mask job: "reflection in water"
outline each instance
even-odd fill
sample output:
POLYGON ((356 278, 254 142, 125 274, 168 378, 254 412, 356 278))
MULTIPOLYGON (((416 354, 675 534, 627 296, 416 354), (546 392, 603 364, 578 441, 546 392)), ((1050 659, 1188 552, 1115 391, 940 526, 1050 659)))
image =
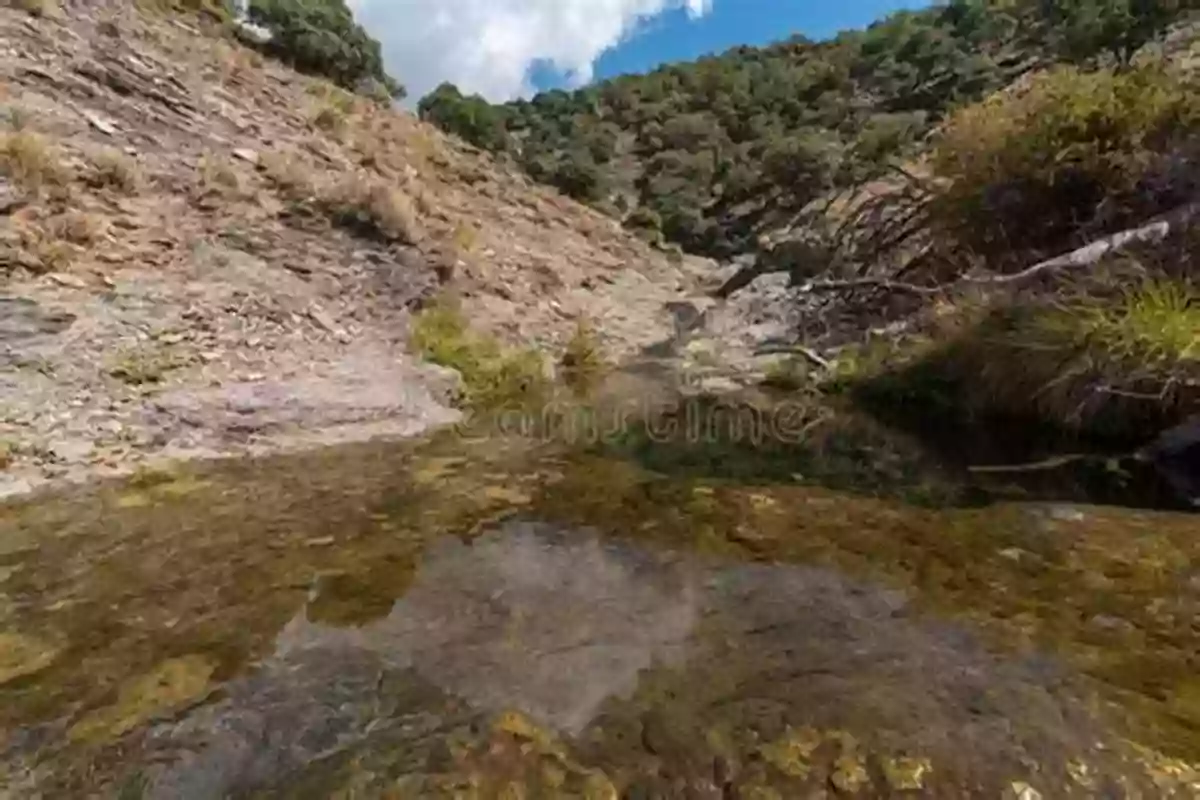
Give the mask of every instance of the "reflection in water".
MULTIPOLYGON (((388 767, 407 775, 429 769, 426 750, 450 726, 514 708, 559 735, 600 744, 590 755, 602 766, 618 770, 630 760, 603 733, 637 724, 651 752, 670 763, 672 738, 680 742, 676 769, 693 770, 716 729, 781 737, 783 724, 852 731, 875 748, 932 758, 940 770, 978 783, 1028 773, 1028 759, 1056 768, 1083 754, 1102 762, 1105 735, 1091 715, 1071 699, 1048 663, 998 660, 960 630, 908 617, 906 599, 898 593, 853 584, 829 570, 793 566, 703 563, 699 558, 657 553, 531 522, 511 521, 468 545, 446 540, 431 550, 415 581, 386 617, 357 628, 336 628, 295 616, 278 636, 275 651, 252 676, 227 685, 225 699, 151 733, 148 760, 169 763, 153 781, 153 797, 208 798, 265 786, 304 788, 304 765, 344 753, 368 754, 408 749, 410 757, 388 767), (370 744, 385 736, 387 747, 370 744)), ((673 768, 660 762, 656 775, 673 768)))

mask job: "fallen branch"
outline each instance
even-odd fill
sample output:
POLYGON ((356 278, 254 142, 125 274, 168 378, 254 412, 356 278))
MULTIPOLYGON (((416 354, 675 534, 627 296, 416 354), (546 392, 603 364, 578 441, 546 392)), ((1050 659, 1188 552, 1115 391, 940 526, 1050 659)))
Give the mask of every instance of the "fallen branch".
POLYGON ((1159 243, 1172 233, 1189 226, 1200 211, 1200 202, 1192 202, 1166 213, 1146 224, 1110 235, 1063 255, 1040 262, 1020 272, 997 276, 963 278, 962 282, 989 285, 1008 285, 1017 284, 1054 270, 1092 266, 1109 254, 1119 251, 1132 244, 1159 243))

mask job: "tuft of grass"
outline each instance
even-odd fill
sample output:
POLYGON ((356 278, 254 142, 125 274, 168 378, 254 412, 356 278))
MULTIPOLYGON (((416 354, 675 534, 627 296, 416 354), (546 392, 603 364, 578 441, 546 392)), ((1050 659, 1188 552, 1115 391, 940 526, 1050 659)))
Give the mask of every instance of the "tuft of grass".
POLYGON ((217 199, 232 200, 245 197, 247 193, 239 173, 230 160, 212 153, 206 153, 201 157, 197 171, 196 200, 211 201, 217 199))
POLYGON ((153 348, 133 348, 117 354, 108 365, 107 371, 110 376, 132 386, 145 386, 161 383, 170 371, 186 366, 186 361, 177 354, 153 348))
POLYGON ((1188 416, 1200 403, 1200 310, 1194 285, 1151 279, 1112 296, 1082 296, 1054 302, 994 308, 942 343, 926 344, 916 354, 856 382, 873 399, 918 405, 963 417, 1000 416, 1027 419, 1065 429, 1118 438, 1134 438, 1149 435, 1188 416))
POLYGON ((547 390, 548 384, 541 356, 533 350, 506 350, 494 338, 472 332, 458 306, 447 299, 443 299, 415 315, 409 341, 415 351, 428 361, 457 370, 462 376, 468 404, 477 409, 490 410, 535 399, 547 390))
POLYGON ((88 177, 88 181, 94 188, 112 188, 127 194, 135 194, 141 183, 140 171, 136 160, 122 152, 112 148, 108 148, 96 154, 92 159, 92 172, 88 177))
POLYGON ((349 178, 333 189, 331 193, 321 199, 321 203, 334 223, 366 236, 411 244, 417 243, 423 236, 416 206, 408 195, 379 181, 369 179, 349 178))
POLYGON ((44 228, 47 238, 56 241, 61 241, 80 246, 87 246, 92 244, 103 235, 103 222, 98 218, 83 211, 71 210, 47 219, 44 228))
POLYGON ((312 125, 328 133, 339 134, 345 130, 347 121, 346 113, 332 105, 325 105, 318 108, 311 118, 312 125))
POLYGON ((263 153, 259 159, 259 169, 275 188, 288 198, 300 201, 307 200, 315 196, 317 192, 312 170, 298 155, 276 151, 263 153))
POLYGON ((21 129, 13 133, 0 135, 0 173, 26 191, 39 193, 47 189, 61 189, 69 183, 71 176, 69 171, 61 162, 55 148, 41 136, 30 130, 21 129))
POLYGON ((563 381, 577 395, 586 395, 592 391, 607 370, 607 364, 594 329, 588 321, 580 320, 567 344, 560 361, 560 370, 563 381))

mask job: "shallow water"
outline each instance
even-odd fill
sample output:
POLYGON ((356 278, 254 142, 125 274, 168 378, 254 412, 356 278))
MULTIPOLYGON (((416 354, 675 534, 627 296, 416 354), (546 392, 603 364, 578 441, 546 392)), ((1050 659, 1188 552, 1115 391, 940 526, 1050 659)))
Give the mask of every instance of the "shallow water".
POLYGON ((5 506, 0 511, 0 784, 12 797, 713 797, 921 796, 940 797, 1200 796, 1200 516, 1081 503, 1077 485, 980 485, 912 440, 864 421, 822 412, 787 423, 803 436, 736 442, 631 426, 599 443, 585 437, 441 434, 424 443, 358 445, 296 456, 197 465, 5 506))

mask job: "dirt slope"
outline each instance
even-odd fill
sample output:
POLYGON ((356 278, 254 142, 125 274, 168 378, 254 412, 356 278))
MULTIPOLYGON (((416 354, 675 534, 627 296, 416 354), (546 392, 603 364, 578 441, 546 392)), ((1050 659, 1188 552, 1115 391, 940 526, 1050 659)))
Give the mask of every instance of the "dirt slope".
POLYGON ((668 336, 671 322, 662 305, 689 292, 698 263, 674 264, 624 233, 614 222, 443 136, 404 112, 381 109, 263 58, 197 19, 139 13, 130 4, 87 1, 35 13, 0 7, 0 461, 0 496, 52 480, 127 469, 148 457, 267 449, 386 433, 411 433, 454 417, 437 396, 452 375, 414 362, 404 343, 410 311, 444 289, 460 294, 472 325, 555 351, 585 316, 596 323, 609 354, 617 358, 668 336))

